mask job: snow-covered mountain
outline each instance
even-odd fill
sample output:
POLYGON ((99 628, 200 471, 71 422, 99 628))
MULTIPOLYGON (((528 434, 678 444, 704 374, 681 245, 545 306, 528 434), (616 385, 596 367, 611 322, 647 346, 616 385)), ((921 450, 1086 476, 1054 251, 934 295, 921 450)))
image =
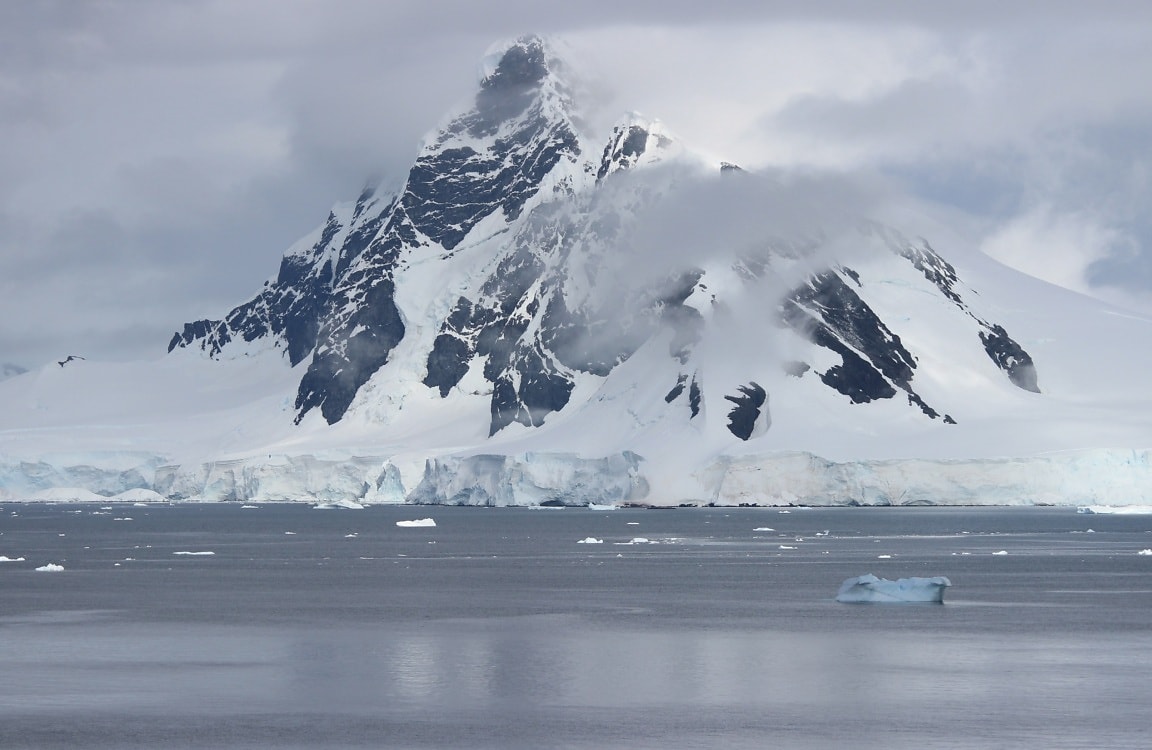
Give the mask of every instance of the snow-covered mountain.
MULTIPOLYGON (((603 134, 588 125, 573 77, 548 41, 528 36, 499 48, 486 60, 475 99, 429 135, 400 186, 365 190, 287 252, 274 279, 222 318, 186 323, 161 361, 118 366, 87 362, 18 377, 0 387, 0 450, 10 458, 0 493, 21 494, 72 481, 107 492, 126 482, 177 497, 290 499, 296 497, 437 502, 868 502, 933 501, 915 488, 943 475, 938 464, 908 461, 911 474, 888 468, 876 486, 877 460, 1012 458, 1025 474, 1040 466, 1017 458, 1054 450, 1086 449, 1098 464, 1148 472, 1146 453, 1129 460, 1100 449, 1144 449, 1151 433, 1147 397, 1124 370, 1143 356, 1150 324, 1010 271, 972 252, 950 262, 928 243, 825 199, 819 181, 759 175, 702 158, 657 122, 630 113, 603 134), (771 471, 777 479, 748 483, 750 467, 771 471), (859 467, 838 470, 817 455, 859 467)), ((970 490, 984 463, 957 473, 935 496, 941 502, 1001 502, 1022 483, 1001 472, 996 492, 970 490)), ((1023 498, 1052 502, 1059 485, 1023 498)))

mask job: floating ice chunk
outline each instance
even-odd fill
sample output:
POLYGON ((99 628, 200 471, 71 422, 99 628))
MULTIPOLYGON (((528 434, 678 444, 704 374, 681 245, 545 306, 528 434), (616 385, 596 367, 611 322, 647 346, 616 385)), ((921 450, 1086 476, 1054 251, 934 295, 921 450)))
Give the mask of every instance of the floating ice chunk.
POLYGON ((408 528, 421 527, 435 527, 437 522, 432 518, 422 518, 424 519, 407 520, 397 521, 395 526, 408 528))
POLYGON ((188 556, 211 556, 215 555, 215 551, 176 551, 172 553, 173 555, 188 556))
POLYGON ((260 507, 256 505, 246 504, 241 506, 242 509, 257 509, 260 507))
POLYGON ((795 550, 796 548, 795 546, 781 545, 780 544, 779 549, 786 550, 795 550))
POLYGON ((887 554, 880 554, 882 555, 878 555, 878 559, 891 559, 893 555, 887 554))
POLYGON ((950 580, 946 577, 940 576, 928 578, 922 577, 903 578, 894 581, 877 577, 871 574, 847 579, 840 587, 836 600, 843 603, 943 603, 944 588, 951 586, 950 580))
MULTIPOLYGON (((1152 556, 1152 549, 1143 549, 1138 552, 1139 555, 1146 556, 1152 556)), ((20 558, 21 560, 24 558, 20 558)))
POLYGON ((1143 515, 1152 514, 1152 506, 1146 505, 1111 506, 1097 505, 1091 506, 1079 506, 1076 513, 1083 514, 1108 514, 1131 515, 1143 515))
POLYGON ((284 534, 287 535, 296 535, 297 533, 298 532, 289 531, 285 531, 284 534))
POLYGON ((618 506, 614 504, 594 503, 589 503, 587 507, 591 510, 617 510, 618 506))
POLYGON ((52 563, 48 563, 48 564, 35 568, 36 571, 41 572, 59 572, 64 571, 64 567, 61 565, 52 563))
POLYGON ((144 488, 132 488, 116 494, 109 498, 118 502, 127 503, 131 503, 134 505, 147 505, 167 502, 166 498, 153 490, 144 488))
POLYGON ((6 556, 0 555, 0 562, 21 562, 25 561, 25 557, 11 558, 6 556))
POLYGON ((755 532, 771 532, 776 530, 773 528, 765 527, 757 527, 752 530, 755 532))
POLYGON ((656 544, 657 542, 645 537, 635 537, 626 542, 614 542, 617 546, 644 544, 656 544))
POLYGON ((345 499, 339 499, 334 501, 318 503, 312 507, 316 509, 324 510, 331 509, 364 509, 364 505, 353 500, 345 499))
POLYGON ((579 541, 576 543, 583 544, 602 544, 603 540, 592 537, 588 537, 579 541))
POLYGON ((991 553, 996 556, 1005 556, 1009 553, 1005 550, 1001 550, 991 553))

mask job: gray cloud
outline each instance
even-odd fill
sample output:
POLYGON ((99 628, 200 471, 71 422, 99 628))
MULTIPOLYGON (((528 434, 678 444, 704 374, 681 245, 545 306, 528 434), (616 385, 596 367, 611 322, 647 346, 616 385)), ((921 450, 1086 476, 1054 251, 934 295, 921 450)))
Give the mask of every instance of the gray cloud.
POLYGON ((661 118, 694 145, 750 167, 883 173, 903 184, 911 201, 934 203, 974 229, 977 240, 1024 216, 1075 211, 1122 240, 1086 268, 1089 280, 1144 293, 1152 286, 1151 230, 1140 209, 1149 198, 1146 171, 1152 99, 1135 72, 1152 66, 1152 6, 1136 2, 952 3, 898 2, 709 2, 564 3, 517 0, 501 3, 346 0, 114 0, 91 2, 0 3, 0 361, 34 366, 69 352, 107 359, 161 356, 169 333, 191 318, 218 315, 256 290, 290 243, 322 221, 331 203, 354 197, 365 181, 405 170, 423 134, 474 87, 477 60, 492 41, 530 31, 564 34, 597 76, 605 121, 630 108, 661 118))

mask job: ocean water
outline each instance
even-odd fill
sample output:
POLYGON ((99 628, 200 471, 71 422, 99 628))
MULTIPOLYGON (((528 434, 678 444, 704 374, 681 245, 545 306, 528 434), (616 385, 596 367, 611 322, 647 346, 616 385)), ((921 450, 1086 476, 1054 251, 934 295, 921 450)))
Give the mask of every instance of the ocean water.
POLYGON ((379 507, 362 510, 316 510, 306 506, 177 505, 144 507, 7 504, 0 506, 0 555, 25 561, 0 563, 0 748, 1146 748, 1152 691, 1152 554, 1152 516, 1080 516, 1070 509, 883 508, 618 510, 379 507), (843 579, 870 572, 886 578, 945 575, 953 581, 944 605, 844 605, 833 600, 843 579), (433 528, 397 528, 396 521, 434 517, 433 528), (37 572, 47 562, 64 566, 62 572, 37 572))

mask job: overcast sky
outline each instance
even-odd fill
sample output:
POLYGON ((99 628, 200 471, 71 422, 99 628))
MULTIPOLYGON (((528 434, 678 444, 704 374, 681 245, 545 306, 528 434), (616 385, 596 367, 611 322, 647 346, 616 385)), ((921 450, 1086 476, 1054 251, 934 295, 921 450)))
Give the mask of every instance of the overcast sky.
POLYGON ((0 362, 34 367, 72 353, 104 360, 160 357, 172 333, 191 319, 220 316, 255 293, 293 241, 322 222, 333 203, 354 198, 365 182, 405 173, 424 134, 474 90, 479 59, 493 42, 531 31, 561 36, 599 87, 594 116, 608 122, 629 109, 660 119, 690 145, 743 166, 878 175, 892 181, 909 204, 944 218, 962 241, 1057 284, 1152 309, 1152 173, 1152 2, 1031 2, 737 1, 503 0, 499 3, 369 0, 22 0, 0 3, 0 362))

